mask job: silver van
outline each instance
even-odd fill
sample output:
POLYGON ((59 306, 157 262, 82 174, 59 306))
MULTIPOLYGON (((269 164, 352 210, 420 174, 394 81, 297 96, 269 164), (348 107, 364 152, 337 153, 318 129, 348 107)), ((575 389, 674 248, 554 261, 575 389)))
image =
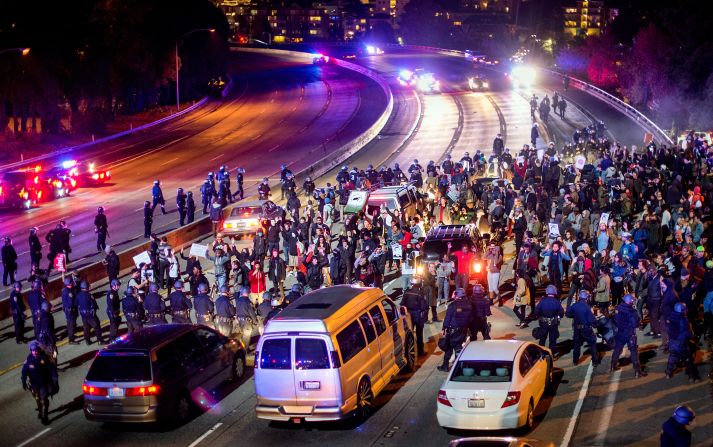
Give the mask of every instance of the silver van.
POLYGON ((351 415, 366 416, 370 411, 375 398, 401 369, 414 369, 416 354, 415 343, 411 320, 405 309, 399 307, 380 289, 341 285, 312 291, 291 304, 268 323, 257 345, 254 378, 257 398, 256 409, 257 417, 262 419, 297 422, 338 420, 351 415))

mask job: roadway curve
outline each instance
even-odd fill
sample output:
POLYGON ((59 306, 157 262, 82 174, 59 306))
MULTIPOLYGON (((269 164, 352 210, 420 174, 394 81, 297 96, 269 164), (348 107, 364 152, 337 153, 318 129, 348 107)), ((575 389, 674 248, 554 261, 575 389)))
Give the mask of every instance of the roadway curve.
POLYGON ((281 163, 287 163, 296 173, 362 133, 374 123, 384 109, 386 97, 375 82, 360 74, 333 66, 318 67, 311 64, 311 57, 241 53, 231 56, 231 72, 237 84, 225 102, 215 102, 179 120, 141 134, 124 138, 120 141, 95 147, 74 156, 94 160, 100 165, 110 169, 115 183, 102 187, 77 190, 71 197, 49 202, 25 212, 3 212, 0 217, 3 234, 11 236, 19 256, 19 277, 25 277, 29 271, 28 228, 37 225, 42 240, 59 220, 65 220, 73 233, 71 259, 75 268, 98 260, 93 224, 96 207, 104 205, 109 221, 110 238, 107 243, 122 249, 143 240, 142 203, 149 199, 153 179, 161 179, 169 213, 166 217, 156 211, 153 230, 161 234, 177 227, 178 216, 175 210, 175 191, 179 187, 192 191, 200 205, 199 186, 208 171, 216 170, 220 164, 227 164, 232 170, 242 165, 246 170, 246 186, 253 185, 265 176, 275 176, 281 163))

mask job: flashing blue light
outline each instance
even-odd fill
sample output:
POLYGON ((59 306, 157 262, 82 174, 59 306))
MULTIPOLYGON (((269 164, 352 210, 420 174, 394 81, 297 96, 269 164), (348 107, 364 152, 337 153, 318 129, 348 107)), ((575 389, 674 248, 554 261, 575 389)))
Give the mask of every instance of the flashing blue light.
POLYGON ((64 169, 68 169, 76 165, 77 164, 76 160, 67 160, 63 162, 62 161, 62 166, 64 169))

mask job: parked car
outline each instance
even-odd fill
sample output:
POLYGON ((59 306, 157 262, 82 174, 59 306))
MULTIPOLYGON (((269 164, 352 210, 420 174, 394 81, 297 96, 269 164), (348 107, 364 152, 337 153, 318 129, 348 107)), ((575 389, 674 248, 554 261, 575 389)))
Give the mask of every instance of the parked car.
POLYGON ((375 189, 371 191, 357 190, 351 190, 345 210, 345 214, 355 214, 360 211, 364 211, 370 215, 379 211, 382 204, 392 211, 397 210, 408 218, 413 217, 416 213, 420 204, 417 190, 414 185, 410 185, 388 186, 375 189))
POLYGON ((214 389, 227 380, 238 380, 244 377, 246 352, 241 342, 228 338, 205 326, 182 324, 169 324, 147 327, 138 332, 121 337, 100 351, 94 359, 83 383, 84 405, 85 416, 88 420, 108 422, 155 422, 160 420, 182 422, 188 419, 200 392, 214 389))
POLYGON ((401 369, 414 369, 416 352, 411 320, 406 310, 396 305, 381 289, 340 285, 310 292, 291 304, 268 322, 256 350, 255 369, 256 413, 258 418, 272 420, 297 422, 338 420, 355 414, 363 418, 371 411, 375 398, 401 369))
POLYGON ((469 437, 452 440, 447 447, 555 447, 554 443, 525 438, 507 437, 469 437))
POLYGON ((281 207, 268 200, 255 200, 241 203, 232 209, 229 216, 224 220, 222 231, 223 235, 241 235, 254 234, 261 227, 265 233, 268 226, 267 221, 275 219, 281 219, 285 217, 285 210, 281 207))
POLYGON ((534 411, 548 388, 552 386, 553 358, 550 350, 531 342, 515 340, 480 340, 467 344, 456 360, 438 392, 437 401, 437 419, 441 427, 453 429, 476 430, 513 429, 523 427, 530 429, 534 422, 534 411))

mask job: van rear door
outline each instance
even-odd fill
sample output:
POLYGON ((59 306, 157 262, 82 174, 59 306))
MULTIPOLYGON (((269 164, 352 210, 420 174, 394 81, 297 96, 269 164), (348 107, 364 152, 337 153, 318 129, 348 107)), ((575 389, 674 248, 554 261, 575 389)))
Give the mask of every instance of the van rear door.
POLYGON ((297 406, 296 392, 294 384, 294 379, 292 349, 293 341, 292 337, 284 335, 265 338, 261 344, 258 358, 256 362, 255 381, 256 394, 260 405, 286 406, 297 406))
POLYGON ((341 404, 341 391, 338 378, 338 358, 330 347, 327 337, 317 336, 295 336, 293 340, 294 352, 294 386, 298 406, 311 407, 322 407, 339 408, 341 404), (337 363, 333 365, 332 360, 337 363))

